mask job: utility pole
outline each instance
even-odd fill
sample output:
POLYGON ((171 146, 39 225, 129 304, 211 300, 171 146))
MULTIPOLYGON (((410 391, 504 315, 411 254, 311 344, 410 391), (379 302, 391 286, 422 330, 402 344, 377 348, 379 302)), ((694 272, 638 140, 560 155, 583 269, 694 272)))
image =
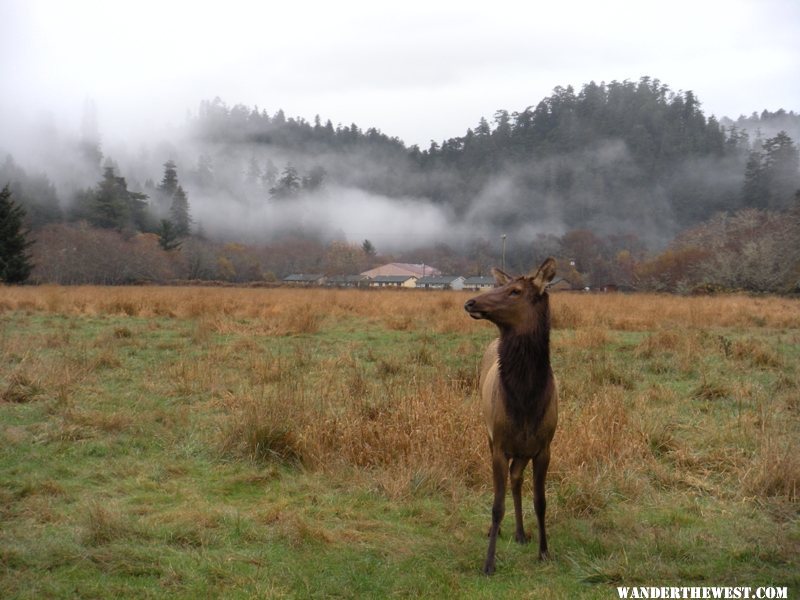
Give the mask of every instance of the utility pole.
POLYGON ((506 268, 505 262, 506 246, 506 241, 507 235, 502 233, 501 237, 502 241, 502 268, 504 272, 506 268))

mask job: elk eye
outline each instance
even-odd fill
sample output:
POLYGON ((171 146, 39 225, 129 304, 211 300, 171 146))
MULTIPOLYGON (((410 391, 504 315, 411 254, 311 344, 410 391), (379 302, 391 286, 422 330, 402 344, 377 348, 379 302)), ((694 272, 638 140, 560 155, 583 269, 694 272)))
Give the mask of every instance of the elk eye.
POLYGON ((510 296, 519 296, 521 293, 522 292, 518 289, 512 289, 510 292, 510 296))

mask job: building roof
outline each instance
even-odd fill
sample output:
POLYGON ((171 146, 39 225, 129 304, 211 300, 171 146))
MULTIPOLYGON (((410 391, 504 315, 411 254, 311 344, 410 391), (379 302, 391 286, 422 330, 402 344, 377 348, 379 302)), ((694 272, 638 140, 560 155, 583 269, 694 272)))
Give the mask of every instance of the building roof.
POLYGON ((321 274, 309 274, 298 273, 294 274, 290 274, 282 280, 285 282, 315 282, 325 277, 321 274))
POLYGON ((418 279, 417 285, 448 285, 459 279, 463 279, 463 276, 451 275, 445 275, 441 276, 429 276, 423 277, 418 279))
POLYGON ((367 280, 366 276, 360 275, 337 275, 328 277, 327 280, 330 283, 355 283, 367 280))
POLYGON ((361 273, 367 277, 386 276, 412 275, 419 278, 420 277, 431 275, 441 275, 440 271, 434 267, 424 264, 400 263, 388 263, 361 273))
POLYGON ((558 286, 563 287, 572 287, 572 283, 568 280, 562 277, 556 277, 552 280, 551 280, 547 286, 549 288, 553 288, 558 286))

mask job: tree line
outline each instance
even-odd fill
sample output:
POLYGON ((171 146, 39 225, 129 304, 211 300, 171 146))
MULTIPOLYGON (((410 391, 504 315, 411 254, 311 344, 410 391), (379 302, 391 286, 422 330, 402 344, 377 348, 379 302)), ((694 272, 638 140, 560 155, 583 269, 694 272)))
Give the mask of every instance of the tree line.
POLYGON ((793 166, 797 147, 785 130, 765 138, 762 134, 780 124, 787 130, 800 132, 800 115, 782 110, 723 122, 703 112, 701 103, 693 91, 674 91, 657 79, 645 77, 636 82, 587 83, 578 92, 570 86, 560 87, 537 104, 518 111, 497 110, 491 122, 484 117, 463 135, 422 147, 405 145, 373 128, 364 131, 355 125, 334 127, 331 121, 286 118, 281 109, 271 116, 265 110, 237 105, 229 107, 218 98, 202 105, 194 124, 198 137, 220 143, 246 143, 290 150, 303 149, 306 154, 359 152, 393 162, 393 171, 376 178, 370 168, 355 176, 348 167, 326 173, 331 181, 347 181, 365 189, 392 196, 420 196, 453 208, 456 215, 464 215, 493 181, 501 177, 511 183, 503 187, 508 210, 491 215, 500 228, 523 219, 541 219, 543 214, 556 212, 568 227, 610 231, 618 224, 636 231, 655 214, 665 222, 670 234, 708 219, 718 211, 765 207, 787 209, 800 179, 793 166), (764 171, 772 174, 758 179, 755 189, 751 184, 759 167, 753 158, 764 156, 764 171))
MULTIPOLYGON (((467 275, 484 274, 500 256, 491 237, 418 247, 395 253, 380 253, 369 240, 319 239, 316 234, 290 228, 256 244, 210 236, 193 216, 189 197, 203 195, 249 203, 288 203, 331 186, 348 186, 396 198, 420 197, 448 209, 455 219, 501 233, 526 223, 555 222, 562 233, 512 238, 509 249, 511 266, 522 270, 546 254, 557 255, 576 285, 600 286, 613 282, 649 290, 734 289, 793 290, 800 275, 796 245, 800 160, 793 136, 800 132, 800 115, 780 110, 731 119, 706 116, 694 92, 673 90, 656 79, 645 77, 635 82, 587 83, 581 90, 561 86, 537 104, 515 112, 500 110, 462 135, 420 148, 374 129, 292 117, 242 105, 227 106, 222 100, 204 101, 191 123, 192 134, 205 145, 193 168, 184 168, 179 181, 177 162, 168 156, 159 182, 130 180, 110 158, 104 157, 97 139, 85 136, 73 151, 98 174, 95 183, 63 197, 44 173, 30 175, 9 156, 0 166, 7 222, 20 233, 27 227, 26 247, 16 253, 31 258, 29 273, 38 281, 127 283, 131 281, 198 278, 244 281, 281 277, 289 271, 358 272, 359 267, 390 258, 434 264, 441 269, 467 275)), ((224 215, 227 205, 220 199, 215 210, 224 215)))

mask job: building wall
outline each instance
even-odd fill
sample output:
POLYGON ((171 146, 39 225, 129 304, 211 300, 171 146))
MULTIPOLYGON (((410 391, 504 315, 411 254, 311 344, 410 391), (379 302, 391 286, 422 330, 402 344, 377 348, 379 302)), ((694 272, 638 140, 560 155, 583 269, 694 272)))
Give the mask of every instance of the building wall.
POLYGON ((470 284, 462 288, 464 289, 474 291, 481 291, 491 289, 495 286, 492 284, 470 284))
POLYGON ((412 288, 416 287, 416 279, 411 278, 402 283, 389 282, 369 281, 369 287, 378 288, 396 288, 401 287, 408 288, 412 288))

